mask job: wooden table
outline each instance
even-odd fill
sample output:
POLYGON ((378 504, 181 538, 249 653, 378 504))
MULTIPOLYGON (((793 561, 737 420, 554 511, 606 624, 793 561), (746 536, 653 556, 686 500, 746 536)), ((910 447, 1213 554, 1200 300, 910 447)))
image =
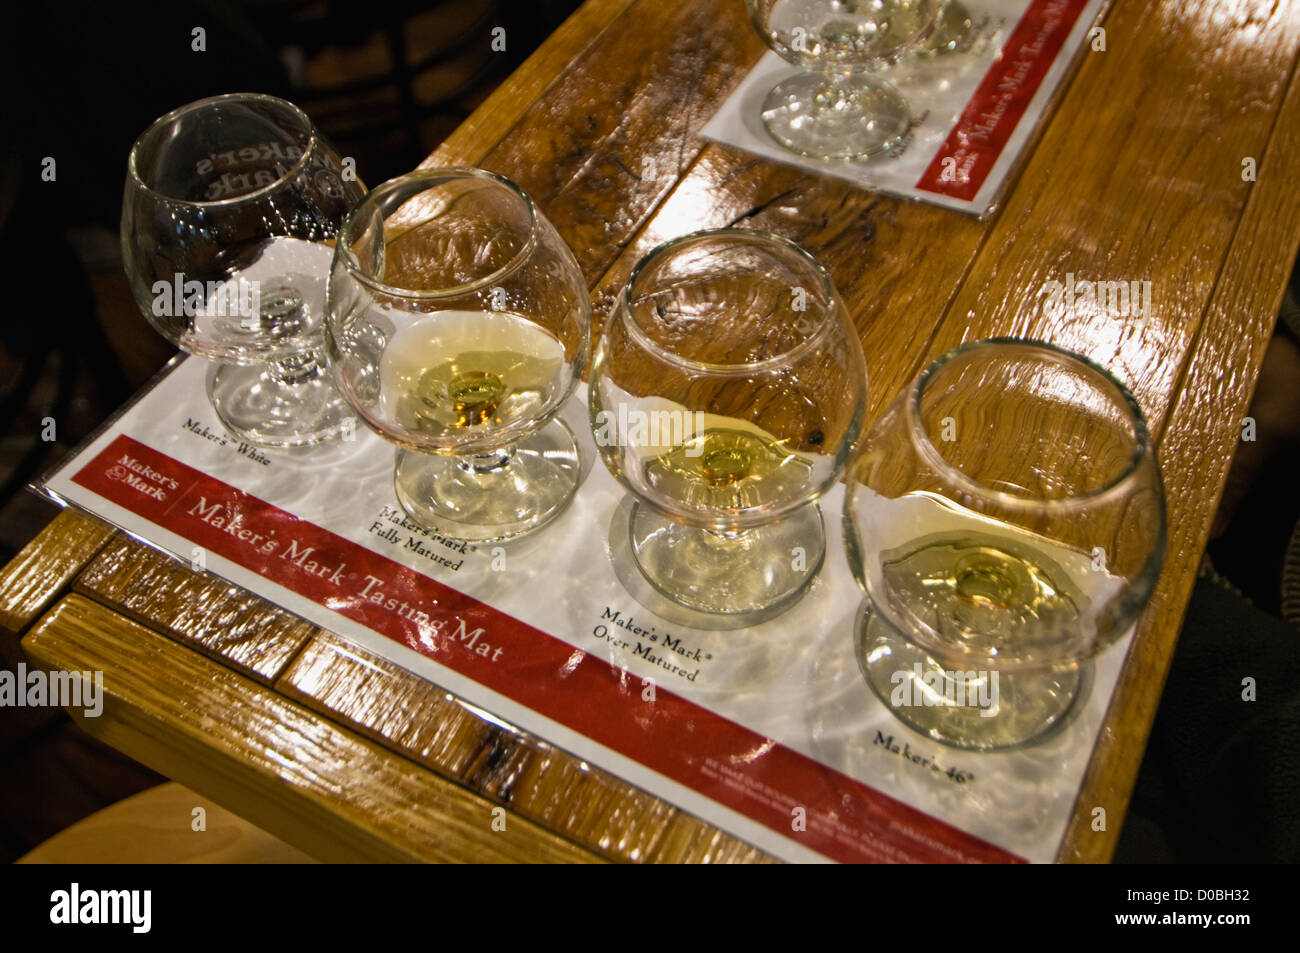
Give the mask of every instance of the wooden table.
MULTIPOLYGON (((857 323, 869 363, 873 415, 927 362, 962 341, 1007 334, 1045 338, 1094 357, 1131 384, 1156 434, 1168 494, 1170 539, 1165 569, 1135 638, 1061 852, 1061 860, 1105 861, 1113 852, 1206 539, 1300 237, 1300 94, 1294 72, 1300 44, 1300 4, 1238 0, 1117 0, 1105 19, 1106 51, 1085 50, 1000 214, 988 222, 851 188, 704 142, 696 133, 764 50, 737 0, 590 0, 429 158, 428 165, 477 165, 511 176, 533 195, 577 254, 602 316, 636 259, 662 240, 702 227, 738 225, 771 230, 803 244, 827 264, 857 323), (1146 326, 1089 312, 1044 316, 1037 292, 1069 272, 1096 280, 1152 281, 1152 317, 1146 326), (1109 815, 1104 832, 1089 823, 1096 805, 1109 815), (1246 158, 1255 160, 1254 182, 1242 176, 1246 158)), ((441 691, 218 579, 194 573, 86 516, 65 511, 0 574, 0 625, 19 633, 28 659, 48 669, 103 669, 109 697, 103 717, 81 722, 89 732, 322 859, 740 861, 767 859, 759 851, 538 741, 505 733, 441 691)))

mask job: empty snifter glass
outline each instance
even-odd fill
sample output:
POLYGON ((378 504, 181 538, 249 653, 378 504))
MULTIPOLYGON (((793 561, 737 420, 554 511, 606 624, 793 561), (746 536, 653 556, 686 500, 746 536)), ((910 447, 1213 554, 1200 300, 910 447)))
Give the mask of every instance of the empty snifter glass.
MULTIPOLYGON (((628 522, 611 530, 629 541, 631 568, 670 601, 707 616, 700 624, 726 628, 762 621, 792 604, 816 576, 826 547, 818 500, 840 477, 863 424, 867 378, 860 344, 827 272, 806 250, 778 236, 739 228, 693 233, 659 246, 636 266, 596 347, 591 376, 590 405, 595 441, 608 468, 636 498, 628 522)), ((628 577, 615 545, 616 566, 627 583, 628 577)))
POLYGON ((332 255, 331 243, 347 211, 365 191, 301 110, 286 101, 260 94, 231 94, 197 101, 159 118, 138 138, 130 154, 121 221, 121 238, 125 269, 137 303, 153 326, 181 349, 216 361, 208 376, 208 392, 219 419, 238 437, 266 447, 310 446, 346 432, 355 425, 355 416, 325 375, 321 336, 325 281, 332 255))
POLYGON ((786 60, 809 71, 779 83, 765 98, 762 115, 766 128, 779 143, 797 153, 819 159, 863 159, 889 151, 900 144, 912 126, 912 113, 905 99, 895 86, 874 74, 902 58, 926 40, 935 25, 940 0, 746 0, 752 22, 767 44, 786 60))
POLYGON ((572 433, 556 415, 573 390, 585 366, 589 343, 590 307, 587 287, 571 250, 519 186, 496 174, 474 169, 426 169, 386 182, 370 192, 346 220, 338 241, 328 291, 327 340, 336 383, 364 420, 383 436, 399 445, 394 485, 401 504, 418 523, 452 537, 471 540, 504 540, 533 530, 559 514, 575 492, 579 475, 579 453, 572 433))
POLYGON ((849 475, 843 522, 850 563, 869 603, 857 631, 858 663, 877 694, 906 724, 940 742, 973 749, 1003 748, 1032 741, 1063 721, 1083 698, 1081 670, 1095 655, 1123 635, 1150 596, 1163 560, 1166 515, 1161 481, 1142 410, 1127 389, 1096 363, 1052 345, 1028 340, 997 339, 965 345, 934 362, 893 402, 870 431, 849 475))

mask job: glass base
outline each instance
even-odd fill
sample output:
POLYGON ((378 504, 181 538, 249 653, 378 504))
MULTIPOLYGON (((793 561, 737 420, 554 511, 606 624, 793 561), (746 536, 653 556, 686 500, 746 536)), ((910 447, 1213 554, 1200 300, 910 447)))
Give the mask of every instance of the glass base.
MULTIPOLYGON (((779 521, 731 535, 678 524, 649 507, 634 503, 623 526, 615 526, 611 533, 621 533, 626 543, 611 540, 616 571, 633 596, 646 603, 638 591, 647 583, 660 598, 688 610, 664 616, 702 629, 738 628, 756 624, 784 612, 802 597, 818 573, 825 555, 825 533, 820 508, 814 503, 779 521), (629 568, 640 578, 629 581, 629 568)), ((649 606, 663 616, 661 605, 649 606)))
POLYGON ((775 86, 764 100, 762 115, 766 128, 778 143, 799 154, 818 159, 841 160, 865 159, 888 152, 903 142, 912 124, 912 113, 904 97, 892 84, 872 76, 860 75, 849 78, 828 77, 820 74, 804 73, 795 76, 775 86))
POLYGON ((904 637, 868 603, 858 621, 855 634, 858 665, 875 693, 900 721, 927 737, 951 747, 981 751, 1012 748, 1040 742, 1070 721, 1084 705, 1091 687, 1091 664, 1063 671, 1031 672, 954 672, 904 637))
POLYGON ((207 376, 207 392, 214 410, 224 426, 235 436, 248 443, 270 448, 289 448, 314 446, 357 430, 359 426, 354 410, 334 388, 327 375, 312 367, 296 380, 284 380, 272 375, 268 365, 238 365, 213 364, 207 376))
POLYGON ((580 478, 580 456, 574 437, 564 422, 555 419, 539 432, 502 451, 476 456, 437 455, 403 450, 398 453, 394 481, 397 497, 408 514, 421 525, 452 538, 480 542, 504 541, 534 531, 559 515, 575 494, 580 478))

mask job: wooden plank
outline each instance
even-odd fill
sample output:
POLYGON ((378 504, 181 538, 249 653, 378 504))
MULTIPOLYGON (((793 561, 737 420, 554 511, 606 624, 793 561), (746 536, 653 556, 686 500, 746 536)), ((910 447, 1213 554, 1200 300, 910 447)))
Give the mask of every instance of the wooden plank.
POLYGON ((702 149, 701 128, 764 49, 741 4, 725 0, 636 0, 599 41, 570 63, 562 76, 531 106, 506 137, 481 159, 482 166, 510 177, 529 192, 573 250, 590 286, 594 284, 702 149))
POLYGON ((675 815, 671 824, 649 859, 656 863, 709 864, 726 863, 778 863, 775 859, 752 846, 717 829, 689 815, 680 812, 675 815))
POLYGON ((671 805, 530 735, 517 735, 481 719, 474 711, 437 686, 332 634, 324 631, 310 642, 276 684, 277 690, 447 777, 458 780, 517 813, 613 860, 635 862, 650 859, 728 861, 760 856, 759 852, 723 835, 705 836, 671 805))
POLYGON ((103 671, 105 700, 102 714, 91 719, 79 708, 69 712, 88 733, 204 795, 314 857, 325 861, 564 862, 597 860, 596 856, 506 811, 504 830, 493 830, 493 808, 476 795, 312 713, 262 685, 137 624, 76 593, 65 598, 22 639, 28 657, 45 671, 103 671))
MULTIPOLYGON (((1266 148, 1257 155, 1257 178, 1199 330, 1198 341, 1158 447, 1168 499, 1184 508, 1180 518, 1171 522, 1166 569, 1129 657, 1065 842, 1062 858, 1078 862, 1106 861, 1113 853, 1159 700, 1214 516, 1287 282, 1300 247, 1300 192, 1294 188, 1300 147, 1300 75, 1293 71, 1289 89, 1266 148), (1097 832, 1089 825, 1092 807, 1103 806, 1109 815, 1106 831, 1097 832)), ((1240 159, 1224 171, 1240 176, 1240 159)))
POLYGON ((480 718, 443 689, 328 632, 321 632, 306 646, 276 684, 277 690, 449 778, 464 781, 479 753, 488 746, 499 729, 480 718))
POLYGON ((603 34, 631 4, 634 0, 587 0, 423 162, 421 168, 441 166, 476 166, 493 146, 500 142, 538 97, 550 87, 566 66, 599 40, 603 34))
POLYGON ((655 850, 677 812, 672 805, 531 736, 503 739, 507 747, 476 777, 477 786, 507 803, 516 811, 614 860, 645 861, 655 850))
POLYGON ((73 508, 65 508, 0 571, 0 631, 15 633, 22 631, 46 609, 85 564, 115 532, 110 525, 73 508))
POLYGON ((312 624, 216 576, 191 570, 187 565, 120 534, 95 557, 76 580, 75 589, 148 626, 162 632, 265 683, 271 684, 318 629, 312 624))

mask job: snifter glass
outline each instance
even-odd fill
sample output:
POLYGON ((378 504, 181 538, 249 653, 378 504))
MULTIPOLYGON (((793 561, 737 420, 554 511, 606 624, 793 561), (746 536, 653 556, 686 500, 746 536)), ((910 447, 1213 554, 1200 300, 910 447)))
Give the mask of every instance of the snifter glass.
POLYGON ((371 427, 399 446, 394 485, 401 505, 416 522, 452 537, 477 541, 502 540, 533 531, 560 513, 577 488, 580 460, 573 434, 557 416, 585 368, 589 344, 590 306, 588 290, 574 255, 528 195, 510 180, 479 169, 424 169, 387 182, 370 192, 343 224, 329 281, 326 333, 336 385, 371 427))
POLYGON ((936 361, 896 398, 870 431, 847 480, 844 529, 850 564, 869 601, 856 632, 858 661, 872 688, 902 721, 939 742, 971 749, 1004 748, 1033 741, 1064 721, 1084 698, 1086 663, 1125 633, 1153 591, 1165 548, 1165 508, 1161 479, 1143 413, 1133 395, 1102 366, 1050 344, 1018 339, 996 339, 964 345, 936 361))
POLYGON ((914 122, 911 110, 898 88, 876 74, 920 47, 935 28, 940 0, 747 0, 751 21, 766 43, 787 61, 808 71, 779 83, 765 98, 761 113, 766 127, 777 142, 797 153, 819 159, 844 160, 864 159, 887 152, 901 144, 914 122))
POLYGON ((121 223, 121 240, 126 273, 138 305, 155 329, 181 349, 214 361, 208 377, 208 392, 217 415, 230 431, 247 442, 273 447, 309 446, 343 434, 355 425, 355 416, 325 375, 321 340, 325 280, 332 254, 331 243, 348 209, 364 195, 364 189, 298 106, 272 96, 233 93, 193 102, 158 119, 135 141, 129 159, 121 223))
POLYGON ((805 249, 774 235, 737 228, 696 232, 661 245, 637 264, 597 344, 590 379, 590 408, 595 441, 607 467, 637 501, 613 527, 615 566, 635 595, 642 578, 671 603, 705 615, 698 624, 727 629, 763 620, 792 605, 814 579, 825 553, 825 533, 817 500, 840 478, 863 425, 867 381, 861 346, 827 272, 805 249), (619 559, 625 539, 630 567, 619 559))

